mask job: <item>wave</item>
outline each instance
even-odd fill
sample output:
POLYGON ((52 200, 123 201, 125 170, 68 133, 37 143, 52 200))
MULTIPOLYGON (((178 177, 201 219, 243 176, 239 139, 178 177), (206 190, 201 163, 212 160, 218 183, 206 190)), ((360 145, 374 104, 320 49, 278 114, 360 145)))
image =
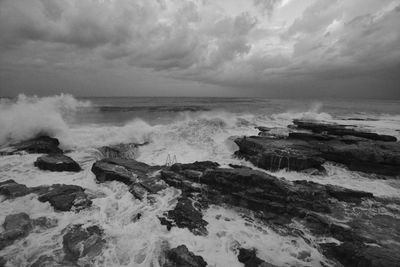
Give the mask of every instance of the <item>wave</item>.
POLYGON ((66 133, 69 128, 66 122, 67 117, 72 116, 75 111, 80 107, 85 107, 90 106, 90 102, 85 102, 79 101, 70 95, 63 94, 55 96, 41 98, 34 96, 31 97, 21 94, 14 100, 4 100, 0 102, 0 144, 10 143, 34 137, 40 134, 44 134, 54 136, 66 133))
POLYGON ((137 111, 158 112, 183 112, 187 111, 192 112, 203 111, 207 111, 211 109, 203 106, 193 105, 187 105, 185 106, 132 106, 128 107, 108 106, 102 106, 98 108, 102 112, 130 112, 137 111))

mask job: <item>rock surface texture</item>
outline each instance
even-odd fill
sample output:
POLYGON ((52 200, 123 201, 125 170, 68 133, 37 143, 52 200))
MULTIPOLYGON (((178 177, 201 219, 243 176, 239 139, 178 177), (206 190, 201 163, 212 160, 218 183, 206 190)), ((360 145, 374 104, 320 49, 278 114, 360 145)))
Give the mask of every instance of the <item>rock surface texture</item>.
POLYGON ((59 172, 64 171, 77 172, 81 171, 81 168, 77 162, 76 162, 71 158, 63 154, 46 154, 48 155, 41 156, 34 162, 34 166, 38 167, 39 169, 53 171, 57 171, 59 172))

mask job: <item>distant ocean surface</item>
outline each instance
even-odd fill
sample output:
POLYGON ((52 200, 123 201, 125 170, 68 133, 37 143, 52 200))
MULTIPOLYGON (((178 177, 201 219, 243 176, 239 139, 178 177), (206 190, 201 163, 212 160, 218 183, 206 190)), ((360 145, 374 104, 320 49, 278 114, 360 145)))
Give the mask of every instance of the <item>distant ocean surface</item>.
MULTIPOLYGON (((84 170, 78 173, 54 173, 41 171, 32 166, 38 155, 33 154, 5 156, 0 159, 0 182, 10 179, 28 186, 49 185, 57 183, 75 184, 85 188, 96 197, 93 209, 77 214, 70 212, 56 214, 50 205, 39 202, 31 195, 0 203, 0 223, 5 215, 14 212, 25 212, 34 217, 44 216, 59 220, 58 227, 49 230, 44 234, 36 233, 27 237, 24 243, 20 242, 6 248, 0 254, 14 257, 18 266, 25 266, 41 253, 59 249, 62 229, 70 224, 97 224, 102 226, 109 241, 105 253, 106 259, 97 266, 159 266, 153 262, 157 257, 163 240, 169 241, 172 247, 183 244, 206 260, 210 266, 241 266, 229 248, 235 241, 257 249, 261 257, 278 266, 332 266, 315 247, 313 236, 300 237, 283 235, 264 225, 250 224, 235 211, 219 207, 211 207, 203 216, 209 224, 209 237, 193 236, 189 231, 177 228, 167 232, 155 218, 173 206, 179 194, 171 189, 158 196, 151 207, 133 199, 126 186, 120 183, 97 184, 90 168, 98 158, 97 148, 108 145, 132 143, 148 143, 134 152, 136 160, 155 165, 162 165, 171 157, 182 163, 206 160, 216 161, 222 165, 238 164, 251 166, 249 162, 233 157, 237 147, 233 140, 239 136, 257 135, 256 126, 276 127, 276 131, 287 131, 287 126, 296 118, 321 120, 352 125, 379 133, 392 135, 400 139, 400 100, 275 99, 255 98, 151 98, 118 97, 108 98, 75 98, 69 94, 49 97, 31 97, 22 95, 15 99, 0 99, 0 147, 6 147, 11 143, 33 137, 39 134, 47 134, 58 138, 63 149, 69 151, 68 155, 77 161, 84 170), (138 222, 132 222, 131 217, 140 212, 143 216, 138 222), (299 256, 305 251, 310 255, 306 262, 299 256), (221 214, 230 220, 228 221, 214 219, 221 214)), ((341 166, 329 163, 325 166, 327 175, 312 175, 282 170, 272 175, 290 180, 309 180, 324 184, 334 184, 353 189, 368 191, 379 197, 396 198, 400 197, 400 181, 372 179, 368 175, 350 171, 341 166)))

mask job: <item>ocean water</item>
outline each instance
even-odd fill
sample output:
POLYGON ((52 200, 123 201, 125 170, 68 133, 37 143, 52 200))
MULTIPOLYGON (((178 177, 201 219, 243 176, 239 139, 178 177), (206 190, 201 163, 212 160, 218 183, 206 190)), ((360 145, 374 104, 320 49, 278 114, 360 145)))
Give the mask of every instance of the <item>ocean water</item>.
MULTIPOLYGON (((157 258, 166 242, 172 247, 184 244, 194 253, 203 257, 210 266, 243 266, 237 260, 235 247, 257 248, 259 257, 277 266, 329 266, 333 264, 317 250, 318 242, 325 242, 313 236, 294 221, 293 227, 301 231, 303 235, 292 235, 253 220, 249 222, 243 215, 244 211, 212 206, 203 215, 208 224, 209 235, 205 237, 195 236, 186 229, 173 228, 169 231, 159 223, 157 216, 174 207, 181 191, 170 188, 157 195, 154 202, 135 200, 126 186, 117 182, 97 184, 90 168, 99 157, 97 150, 100 146, 124 143, 150 143, 134 151, 136 160, 151 164, 165 164, 169 156, 183 163, 204 160, 216 161, 224 166, 231 163, 252 166, 248 162, 232 157, 237 148, 233 141, 235 137, 246 135, 258 135, 255 126, 277 127, 282 133, 294 118, 316 119, 352 125, 379 133, 393 135, 400 139, 400 101, 378 100, 340 100, 233 98, 75 98, 69 95, 62 95, 38 98, 21 95, 17 99, 0 99, 0 145, 3 149, 11 143, 26 139, 41 133, 49 134, 58 138, 63 149, 85 169, 78 173, 57 173, 42 171, 32 166, 38 155, 20 155, 4 156, 0 158, 0 181, 11 179, 29 186, 47 185, 56 183, 75 184, 83 187, 95 197, 93 207, 80 213, 66 212, 55 212, 48 203, 40 203, 35 195, 0 201, 0 223, 10 213, 26 212, 33 218, 44 216, 58 220, 58 226, 42 232, 31 233, 26 239, 17 242, 1 251, 0 256, 8 257, 10 266, 27 266, 44 253, 62 257, 62 229, 71 224, 99 225, 104 229, 107 242, 106 250, 95 262, 95 266, 159 266, 157 258), (132 220, 138 212, 143 214, 139 221, 132 220)), ((351 172, 340 166, 327 163, 328 174, 323 176, 281 171, 273 174, 289 180, 310 180, 325 184, 335 184, 353 189, 368 191, 381 198, 400 198, 400 181, 376 179, 366 174, 351 172)))

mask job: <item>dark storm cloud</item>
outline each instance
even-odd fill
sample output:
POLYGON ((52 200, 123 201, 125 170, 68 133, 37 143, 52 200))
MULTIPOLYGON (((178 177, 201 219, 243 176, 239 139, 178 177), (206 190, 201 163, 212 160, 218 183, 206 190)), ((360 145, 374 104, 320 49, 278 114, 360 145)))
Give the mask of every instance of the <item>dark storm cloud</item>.
MULTIPOLYGON (((96 87, 101 88, 98 94, 107 94, 105 86, 125 88, 118 94, 131 94, 129 85, 142 87, 157 93, 164 85, 166 80, 174 80, 174 87, 217 86, 215 90, 234 95, 275 95, 272 91, 283 92, 281 96, 308 94, 318 94, 318 90, 306 88, 327 88, 334 90, 339 86, 355 92, 365 92, 365 96, 372 95, 377 86, 388 97, 400 97, 400 93, 396 89, 400 78, 396 75, 400 62, 400 0, 314 0, 302 1, 304 8, 297 12, 299 3, 294 0, 250 0, 246 2, 235 0, 208 1, 142 0, 98 1, 34 0, 26 1, 2 0, 0 4, 0 62, 1 94, 15 94, 28 89, 32 92, 52 92, 55 86, 65 88, 64 84, 82 89, 81 94, 96 94, 96 87), (24 77, 24 73, 29 73, 29 79, 24 77), (90 80, 85 82, 84 73, 90 80)), ((321 89, 320 94, 327 93, 321 89)))

